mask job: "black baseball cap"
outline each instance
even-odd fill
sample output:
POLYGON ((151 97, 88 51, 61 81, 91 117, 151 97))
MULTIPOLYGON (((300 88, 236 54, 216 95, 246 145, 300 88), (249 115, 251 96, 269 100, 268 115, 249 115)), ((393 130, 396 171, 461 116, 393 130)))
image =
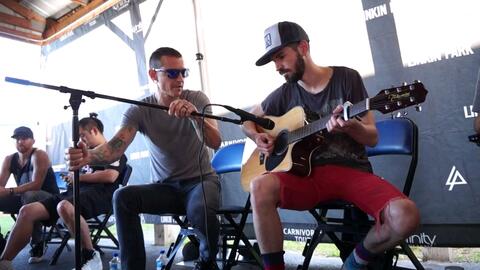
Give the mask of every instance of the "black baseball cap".
POLYGON ((13 135, 10 137, 16 139, 20 137, 25 138, 32 138, 33 140, 33 133, 31 129, 27 127, 23 126, 21 126, 15 129, 13 135))
POLYGON ((265 47, 266 52, 263 56, 256 61, 256 66, 261 66, 266 64, 271 61, 271 56, 275 53, 289 44, 303 40, 309 41, 309 37, 302 27, 296 23, 292 22, 284 21, 275 24, 267 28, 264 33, 265 47))

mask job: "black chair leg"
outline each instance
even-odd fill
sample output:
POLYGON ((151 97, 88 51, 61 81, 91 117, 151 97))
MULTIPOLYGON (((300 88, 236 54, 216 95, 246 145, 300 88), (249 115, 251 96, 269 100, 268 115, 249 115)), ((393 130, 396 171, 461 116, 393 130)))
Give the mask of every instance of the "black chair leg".
POLYGON ((425 270, 424 268, 418 259, 410 248, 406 243, 407 242, 403 241, 402 242, 400 245, 403 251, 407 256, 413 264, 417 270, 425 270))
POLYGON ((317 228, 311 238, 307 240, 303 251, 302 254, 304 256, 304 260, 302 265, 298 265, 297 270, 308 270, 311 259, 315 250, 317 246, 320 242, 323 237, 326 234, 317 228))
POLYGON ((60 255, 67 244, 70 237, 70 234, 67 232, 66 231, 62 238, 60 245, 55 251, 50 262, 50 265, 55 265, 60 255))

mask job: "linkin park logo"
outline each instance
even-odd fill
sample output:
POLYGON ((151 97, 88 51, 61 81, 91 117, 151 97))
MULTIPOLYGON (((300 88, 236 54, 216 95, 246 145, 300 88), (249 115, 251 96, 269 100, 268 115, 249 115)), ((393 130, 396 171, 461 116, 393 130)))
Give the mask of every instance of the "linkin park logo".
POLYGON ((268 48, 273 45, 272 44, 271 34, 269 33, 267 34, 266 34, 264 38, 265 40, 265 48, 268 48))
POLYGON ((450 186, 448 191, 452 191, 455 185, 459 185, 468 184, 468 183, 465 179, 456 168, 456 166, 453 166, 446 182, 445 185, 450 186))

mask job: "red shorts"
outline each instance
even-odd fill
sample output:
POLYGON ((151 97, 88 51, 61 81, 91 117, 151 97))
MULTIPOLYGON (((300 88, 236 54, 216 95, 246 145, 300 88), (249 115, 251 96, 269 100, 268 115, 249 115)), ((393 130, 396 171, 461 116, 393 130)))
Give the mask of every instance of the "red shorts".
POLYGON ((344 200, 352 203, 371 216, 378 220, 380 212, 390 201, 407 197, 400 191, 387 181, 373 174, 348 167, 334 165, 314 166, 311 173, 308 177, 300 177, 287 172, 279 172, 271 173, 278 177, 280 181, 280 208, 298 210, 308 210, 320 203, 332 200, 344 200))

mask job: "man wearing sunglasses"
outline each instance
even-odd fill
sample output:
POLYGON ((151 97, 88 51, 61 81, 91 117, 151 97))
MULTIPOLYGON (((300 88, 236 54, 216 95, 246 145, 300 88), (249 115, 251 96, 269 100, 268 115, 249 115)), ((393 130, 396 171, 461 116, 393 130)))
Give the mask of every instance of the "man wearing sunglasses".
MULTIPOLYGON (((151 159, 151 178, 155 183, 144 185, 131 185, 116 191, 114 195, 114 208, 123 270, 145 269, 145 254, 143 234, 139 217, 140 213, 162 214, 171 213, 185 213, 194 228, 200 241, 200 258, 194 269, 217 269, 215 261, 219 229, 216 212, 219 206, 220 183, 218 178, 210 164, 210 158, 207 148, 203 147, 203 142, 212 149, 216 149, 220 146, 221 140, 219 129, 215 120, 192 116, 192 113, 201 111, 210 101, 202 91, 183 90, 184 80, 188 75, 181 54, 173 48, 163 47, 153 52, 149 60, 150 69, 148 74, 158 89, 155 93, 143 99, 142 102, 168 106, 168 111, 134 105, 127 110, 122 119, 122 127, 110 141, 92 150, 88 150, 80 143, 80 149, 69 149, 67 156, 72 170, 88 164, 110 163, 120 157, 134 138, 137 130, 145 136, 151 159)), ((203 112, 211 114, 211 109, 207 106, 203 112)))

